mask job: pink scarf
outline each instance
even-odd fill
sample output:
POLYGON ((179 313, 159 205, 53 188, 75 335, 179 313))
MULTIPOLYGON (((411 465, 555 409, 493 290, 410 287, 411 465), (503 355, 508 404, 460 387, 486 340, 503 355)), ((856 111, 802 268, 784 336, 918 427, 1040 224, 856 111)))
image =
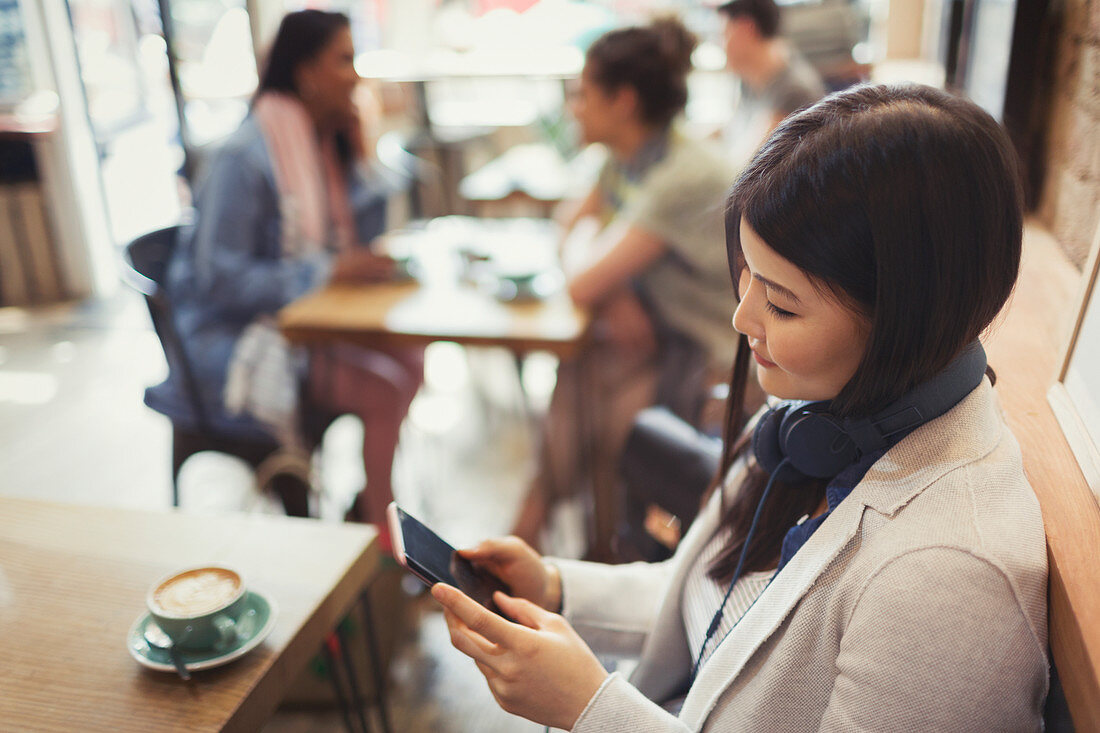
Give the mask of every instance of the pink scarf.
POLYGON ((292 95, 278 92, 265 92, 256 98, 252 107, 272 160, 282 217, 282 251, 285 256, 310 255, 330 246, 340 250, 355 244, 355 234, 345 175, 337 156, 334 136, 328 135, 322 140, 318 139, 316 127, 302 103, 292 95))

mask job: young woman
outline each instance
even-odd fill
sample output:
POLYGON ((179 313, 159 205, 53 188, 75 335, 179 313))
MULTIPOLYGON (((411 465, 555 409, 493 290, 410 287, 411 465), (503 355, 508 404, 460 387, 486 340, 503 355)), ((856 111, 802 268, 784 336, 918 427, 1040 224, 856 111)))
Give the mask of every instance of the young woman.
MULTIPOLYGON (((340 13, 308 10, 285 15, 274 39, 249 116, 216 154, 196 194, 196 225, 182 236, 170 268, 170 291, 177 306, 178 328, 194 363, 208 413, 222 424, 273 433, 285 443, 294 443, 300 382, 305 383, 301 396, 329 411, 355 414, 364 421, 363 459, 370 490, 359 495, 350 518, 381 523, 391 495, 391 468, 400 425, 422 378, 421 350, 381 352, 349 347, 313 351, 307 374, 274 329, 272 317, 278 309, 330 279, 364 282, 386 279, 393 263, 364 246, 383 229, 385 199, 366 171, 362 131, 353 98, 359 81, 348 18, 340 13)), ((303 497, 291 509, 304 514, 303 497)), ((172 392, 171 380, 159 389, 172 392)))
POLYGON ((732 294, 722 250, 714 246, 721 236, 723 200, 732 174, 719 154, 683 134, 673 123, 687 102, 687 77, 696 40, 677 19, 661 18, 646 26, 617 29, 598 38, 589 49, 571 109, 586 142, 603 144, 609 154, 595 186, 564 221, 568 235, 565 255, 570 297, 595 315, 594 340, 580 357, 562 364, 549 411, 538 470, 514 532, 535 543, 549 504, 578 494, 586 478, 597 472, 614 472, 624 442, 636 413, 655 402, 665 404, 689 421, 695 421, 711 367, 723 374, 734 354, 729 332, 732 294), (585 462, 578 447, 578 404, 591 407, 597 394, 600 406, 588 418, 602 450, 585 462))
POLYGON ((1017 443, 1004 423, 978 341, 1013 289, 1021 251, 1021 200, 1014 154, 1004 131, 974 104, 928 87, 862 87, 834 95, 784 122, 735 184, 727 212, 727 248, 740 299, 733 323, 742 337, 730 395, 741 395, 751 352, 763 389, 784 400, 742 432, 738 399, 729 406, 723 479, 670 561, 657 565, 609 566, 543 559, 515 538, 486 542, 466 555, 497 573, 514 591, 495 600, 512 621, 493 615, 451 587, 437 584, 432 593, 444 606, 454 645, 475 660, 504 709, 549 725, 576 731, 821 730, 1039 730, 1047 686, 1045 541, 1038 504, 1025 478, 1017 443), (605 671, 591 650, 640 658, 629 678, 605 671))

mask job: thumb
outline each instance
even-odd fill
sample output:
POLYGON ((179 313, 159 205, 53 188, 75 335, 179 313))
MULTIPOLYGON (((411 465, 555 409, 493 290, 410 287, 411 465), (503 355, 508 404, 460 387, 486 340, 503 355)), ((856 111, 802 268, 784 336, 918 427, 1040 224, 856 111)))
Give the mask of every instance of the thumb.
POLYGON ((493 595, 493 600, 506 615, 517 623, 533 629, 541 629, 547 616, 552 615, 548 611, 526 599, 512 597, 500 591, 496 591, 493 595))
POLYGON ((474 547, 459 551, 461 555, 470 559, 476 559, 482 562, 499 562, 508 558, 508 554, 509 544, 507 539, 486 539, 481 541, 474 547))
POLYGON ((457 554, 469 560, 474 561, 480 564, 485 564, 491 562, 492 558, 492 550, 484 541, 473 547, 459 549, 457 554))

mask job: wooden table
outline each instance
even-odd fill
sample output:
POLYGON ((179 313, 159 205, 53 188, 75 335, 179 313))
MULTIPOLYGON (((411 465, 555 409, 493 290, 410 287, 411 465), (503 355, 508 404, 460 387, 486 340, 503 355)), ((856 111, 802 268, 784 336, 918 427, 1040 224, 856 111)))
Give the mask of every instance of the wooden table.
POLYGON ((553 231, 538 221, 477 220, 460 217, 449 217, 433 221, 425 230, 398 235, 389 246, 411 253, 419 262, 420 274, 416 282, 370 285, 331 285, 295 301, 280 311, 278 318, 280 330, 292 342, 308 344, 342 341, 370 346, 421 345, 443 340, 469 345, 500 346, 521 353, 544 349, 566 359, 575 353, 586 337, 590 315, 573 305, 566 292, 560 289, 545 299, 526 302, 500 302, 489 290, 461 280, 460 250, 473 247, 493 256, 507 256, 508 252, 530 261, 546 263, 554 244, 553 231))
POLYGON ((270 516, 215 516, 145 512, 0 497, 0 729, 46 731, 101 730, 114 731, 256 731, 272 713, 286 691, 377 571, 378 557, 373 527, 270 516), (144 609, 145 592, 154 581, 177 568, 215 562, 240 568, 251 588, 261 591, 277 605, 278 617, 271 635, 258 648, 226 666, 194 673, 189 683, 170 673, 148 670, 130 658, 126 644, 127 631, 144 609))
MULTIPOLYGON (((461 251, 471 249, 515 270, 526 264, 551 268, 557 265, 557 232, 548 221, 534 219, 486 220, 463 217, 444 217, 431 221, 424 229, 400 234, 386 244, 398 254, 412 254, 420 265, 417 281, 400 284, 362 285, 330 285, 296 301, 279 311, 279 329, 291 342, 318 345, 340 341, 368 346, 423 345, 436 341, 451 341, 466 345, 505 347, 519 356, 534 350, 546 350, 565 360, 573 356, 587 341, 591 320, 590 313, 574 305, 563 288, 541 301, 508 303, 499 301, 482 281, 479 286, 462 281, 461 251)), ((608 488, 595 488, 590 531, 590 549, 592 558, 610 559, 615 520, 614 493, 608 488)), ((599 438, 583 413, 577 441, 579 451, 597 451, 599 438)), ((593 476, 594 483, 610 487, 610 477, 593 476)), ((587 410, 600 410, 599 404, 588 404, 587 410)))

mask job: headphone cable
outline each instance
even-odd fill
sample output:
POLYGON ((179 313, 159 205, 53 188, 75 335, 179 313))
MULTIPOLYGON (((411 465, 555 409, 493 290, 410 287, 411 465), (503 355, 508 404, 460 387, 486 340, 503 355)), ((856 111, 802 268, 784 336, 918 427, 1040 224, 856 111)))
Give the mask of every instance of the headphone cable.
POLYGON ((790 461, 790 457, 785 457, 771 474, 755 510, 754 515, 745 539, 732 579, 720 605, 712 619, 692 669, 691 680, 693 683, 699 671, 706 648, 717 632, 724 614, 724 610, 734 588, 741 576, 746 559, 750 543, 754 535, 762 513, 762 509, 777 477, 790 461))
MULTIPOLYGON (((710 641, 717 632, 728 600, 737 582, 740 578, 747 555, 749 545, 757 527, 764 505, 777 477, 791 459, 785 457, 771 474, 755 510, 733 577, 720 606, 713 617, 691 673, 691 682, 694 682, 701 664, 703 655, 710 641)), ((545 728, 545 733, 550 733, 551 728, 548 724, 545 728)))

